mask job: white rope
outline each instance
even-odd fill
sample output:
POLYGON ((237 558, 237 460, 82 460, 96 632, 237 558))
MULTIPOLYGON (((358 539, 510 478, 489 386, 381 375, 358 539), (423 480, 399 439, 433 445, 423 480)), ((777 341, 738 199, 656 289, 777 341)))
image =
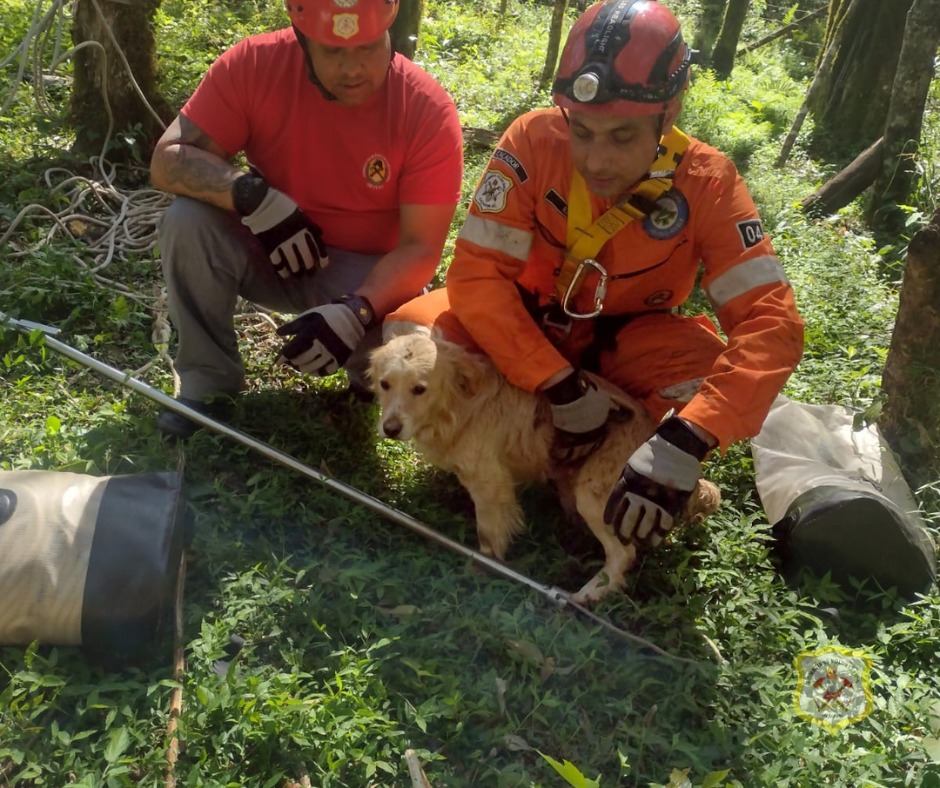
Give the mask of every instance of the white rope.
MULTIPOLYGON (((43 178, 56 209, 36 203, 23 206, 0 237, 0 249, 7 247, 5 257, 9 260, 26 258, 54 241, 70 241, 78 247, 71 258, 78 269, 100 286, 145 306, 154 313, 153 337, 155 349, 177 377, 167 350, 169 335, 165 294, 160 287, 155 295, 142 293, 104 272, 116 261, 122 263, 152 251, 156 245, 159 222, 172 196, 151 188, 123 191, 117 184, 118 168, 105 157, 113 131, 113 116, 107 93, 107 65, 105 61, 100 71, 100 89, 109 124, 99 155, 88 159, 95 177, 82 176, 60 167, 53 167, 45 171, 43 178), (39 239, 30 245, 14 234, 24 225, 47 225, 39 239)), ((17 74, 9 93, 0 105, 0 115, 4 115, 16 99, 20 85, 24 83, 27 65, 31 67, 32 94, 38 108, 46 115, 54 114, 45 90, 45 79, 55 76, 56 69, 82 49, 90 47, 100 52, 103 59, 107 57, 105 47, 99 41, 87 41, 63 50, 62 44, 65 27, 73 21, 78 0, 56 0, 44 11, 45 0, 37 0, 31 24, 23 39, 10 56, 0 63, 1 70, 18 58, 17 74)), ((91 0, 135 92, 161 127, 165 126, 138 84, 97 0, 91 0)))

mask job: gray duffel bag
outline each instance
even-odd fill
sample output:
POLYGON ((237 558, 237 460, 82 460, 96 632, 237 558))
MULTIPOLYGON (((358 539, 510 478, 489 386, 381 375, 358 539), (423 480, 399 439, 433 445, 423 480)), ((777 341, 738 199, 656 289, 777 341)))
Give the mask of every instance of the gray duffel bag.
POLYGON ((896 587, 905 598, 929 591, 937 580, 936 545, 919 512, 917 504, 890 449, 875 425, 856 429, 853 412, 841 406, 799 403, 778 396, 759 434, 752 441, 757 490, 769 520, 785 572, 796 575, 803 567, 818 575, 829 573, 833 580, 848 586, 852 580, 873 580, 883 588, 896 587))
POLYGON ((159 631, 172 600, 183 547, 183 500, 181 475, 169 472, 100 477, 56 471, 0 471, 0 646, 38 642, 53 645, 79 645, 106 654, 135 654, 149 644, 159 631))

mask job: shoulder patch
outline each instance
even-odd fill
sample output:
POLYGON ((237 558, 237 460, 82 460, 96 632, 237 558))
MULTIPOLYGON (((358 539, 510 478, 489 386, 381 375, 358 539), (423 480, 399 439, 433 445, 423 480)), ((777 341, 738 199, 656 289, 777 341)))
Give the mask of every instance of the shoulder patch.
POLYGON ((514 171, 520 183, 525 183, 528 179, 528 175, 524 167, 517 157, 508 151, 498 147, 493 154, 492 158, 504 163, 514 171))
POLYGON ((740 222, 736 226, 744 248, 748 249, 758 244, 765 239, 764 232, 759 218, 740 222))
POLYGON ((506 175, 490 169, 484 175, 478 187, 473 199, 478 208, 482 212, 498 213, 505 209, 509 192, 513 186, 512 182, 506 175))
POLYGON ((568 212, 568 206, 566 201, 560 193, 554 189, 549 189, 544 196, 545 200, 563 216, 567 218, 568 212))
POLYGON ((689 214, 689 205, 683 194, 674 188, 668 191, 657 200, 655 209, 644 218, 643 225, 644 229, 649 236, 657 240, 663 240, 672 238, 679 234, 688 222, 689 214))

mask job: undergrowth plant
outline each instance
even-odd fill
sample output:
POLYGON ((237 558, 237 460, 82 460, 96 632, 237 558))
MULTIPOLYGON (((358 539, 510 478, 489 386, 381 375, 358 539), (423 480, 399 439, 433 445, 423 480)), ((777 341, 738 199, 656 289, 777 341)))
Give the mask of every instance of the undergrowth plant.
MULTIPOLYGON (((183 470, 191 534, 183 618, 186 661, 175 780, 187 786, 284 786, 299 783, 354 788, 409 785, 403 755, 413 749, 434 788, 493 786, 940 786, 940 598, 935 591, 912 602, 866 581, 842 588, 826 577, 789 582, 780 573, 746 442, 708 461, 707 473, 722 489, 721 511, 644 556, 624 591, 599 604, 596 615, 667 652, 655 652, 505 579, 474 571, 469 562, 246 447, 207 431, 180 448, 165 444, 155 429, 156 404, 44 348, 41 334, 0 329, 0 470, 54 470, 98 475, 183 470), (796 716, 796 655, 834 645, 863 650, 871 660, 872 714, 833 733, 796 716)), ((805 89, 786 41, 743 58, 726 84, 699 73, 678 125, 732 155, 748 181, 808 323, 806 355, 784 392, 800 401, 843 404, 864 414, 875 405, 898 296, 854 205, 825 220, 809 220, 797 206, 829 173, 798 145, 785 169, 771 166, 805 89)), ((168 630, 146 656, 135 664, 104 664, 77 649, 34 644, 0 649, 0 785, 163 786, 174 680, 168 630)), ((425 466, 407 446, 377 438, 375 409, 349 397, 343 374, 319 381, 271 364, 279 346, 269 318, 246 307, 237 320, 250 385, 234 416, 238 429, 416 518, 461 544, 475 545, 472 503, 454 478, 425 466)), ((20 226, 3 253, 33 249, 0 265, 0 311, 62 328, 62 340, 169 393, 174 388, 158 323, 159 249, 132 255, 108 271, 123 288, 109 286, 75 261, 84 255, 81 238, 42 243, 46 227, 37 218, 20 226)), ((518 112, 550 102, 537 88, 551 7, 545 2, 484 0, 477 3, 427 0, 417 60, 452 91, 465 126, 501 131, 518 112)), ((164 90, 179 106, 216 55, 246 34, 285 24, 279 4, 164 0, 156 21, 164 90)), ((0 127, 0 233, 27 203, 57 204, 42 176, 53 161, 91 169, 66 155, 72 132, 20 91, 0 127)), ((576 589, 602 565, 604 555, 589 533, 565 522, 549 489, 533 487, 521 491, 529 529, 507 557, 512 568, 549 586, 576 589)), ((464 196, 437 279, 441 284, 468 198, 489 154, 486 147, 467 149, 464 196)), ((0 53, 10 52, 27 25, 32 3, 10 0, 18 13, 0 15, 0 53)), ((940 482, 917 492, 934 534, 940 524, 940 482)), ((937 179, 926 163, 917 208, 927 215, 937 179)), ((694 20, 697 3, 676 3, 684 20, 694 20)))

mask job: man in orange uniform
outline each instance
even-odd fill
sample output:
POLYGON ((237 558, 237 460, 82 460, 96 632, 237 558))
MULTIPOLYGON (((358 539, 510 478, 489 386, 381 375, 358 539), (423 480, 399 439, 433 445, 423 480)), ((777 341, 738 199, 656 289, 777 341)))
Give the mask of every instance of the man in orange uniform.
POLYGON ((556 436, 553 454, 561 462, 577 462, 600 443, 613 406, 607 397, 582 376, 581 369, 593 370, 639 399, 660 424, 654 436, 630 456, 606 506, 605 518, 624 540, 657 544, 670 529, 699 477, 701 461, 710 450, 755 435, 803 352, 803 327, 790 286, 745 185, 731 161, 715 149, 682 133, 674 126, 688 82, 691 53, 671 12, 653 0, 607 0, 587 8, 569 33, 553 88, 555 108, 532 111, 516 120, 504 134, 479 183, 456 246, 445 289, 406 304, 387 319, 438 325, 450 338, 485 351, 510 382, 526 390, 543 390, 551 402, 556 436), (705 316, 686 316, 680 311, 696 284, 701 264, 701 282, 728 341, 705 316))

